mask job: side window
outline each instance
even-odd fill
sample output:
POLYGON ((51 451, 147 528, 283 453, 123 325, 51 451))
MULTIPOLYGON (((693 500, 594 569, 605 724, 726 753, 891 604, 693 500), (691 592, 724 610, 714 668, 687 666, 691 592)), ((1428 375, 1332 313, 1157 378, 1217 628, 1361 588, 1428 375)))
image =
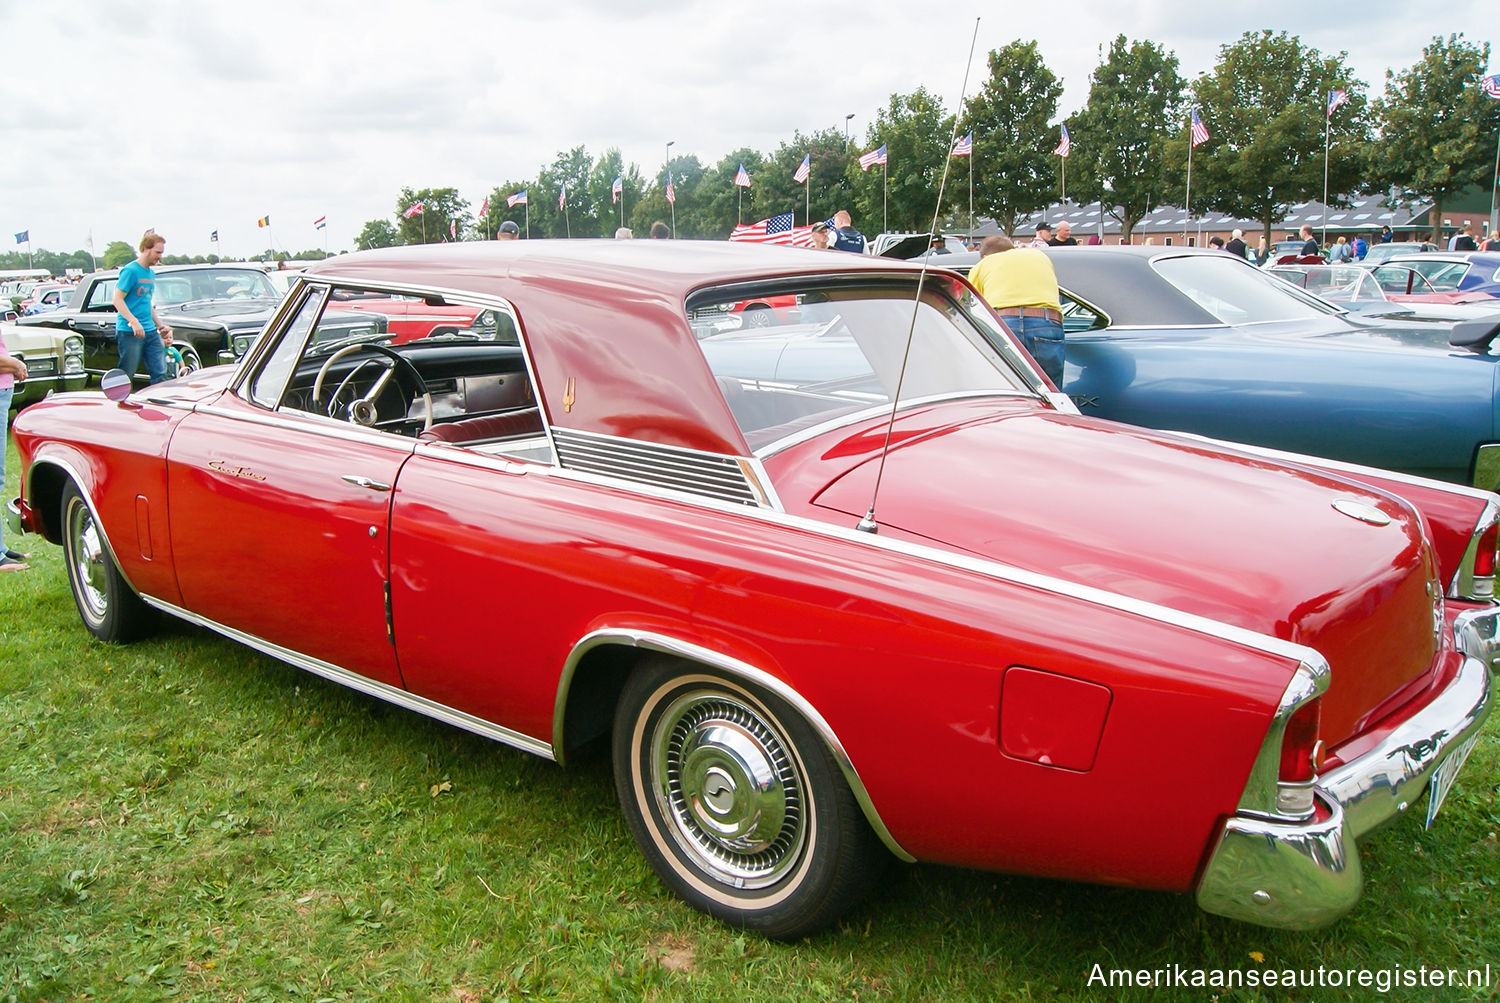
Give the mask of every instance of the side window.
POLYGON ((327 290, 310 286, 295 313, 288 322, 271 352, 262 361, 260 369, 252 378, 249 388, 250 399, 261 406, 273 409, 279 405, 320 312, 327 290))
POLYGON ((1107 316, 1064 293, 1060 293, 1063 319, 1063 326, 1065 335, 1106 328, 1110 324, 1107 316))
POLYGON ((88 297, 83 309, 90 312, 106 311, 115 312, 111 301, 117 284, 114 278, 100 280, 95 283, 88 293, 88 297))

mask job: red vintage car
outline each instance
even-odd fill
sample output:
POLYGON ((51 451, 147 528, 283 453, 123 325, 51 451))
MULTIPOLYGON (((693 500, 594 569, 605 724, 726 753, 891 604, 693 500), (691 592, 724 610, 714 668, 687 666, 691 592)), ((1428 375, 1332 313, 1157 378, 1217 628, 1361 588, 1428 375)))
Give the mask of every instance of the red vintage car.
POLYGON ((485 329, 481 310, 460 304, 430 303, 423 297, 367 291, 341 291, 337 297, 337 306, 342 309, 367 311, 385 315, 393 343, 400 344, 437 334, 453 333, 480 327, 493 333, 493 323, 485 329))
POLYGON ((1486 492, 1087 419, 1055 391, 961 277, 888 260, 723 242, 522 241, 386 249, 340 256, 310 267, 244 360, 135 392, 59 394, 24 411, 13 426, 24 469, 11 523, 61 545, 83 625, 107 642, 142 637, 164 611, 379 698, 560 762, 585 743, 610 742, 620 804, 642 852, 663 881, 700 910, 778 938, 827 926, 874 883, 891 857, 1190 893, 1209 912, 1276 927, 1315 928, 1353 908, 1363 884, 1356 840, 1410 808, 1431 824, 1491 708, 1497 650, 1494 584, 1500 499, 1486 492), (442 335, 399 346, 317 337, 324 309, 336 295, 372 289, 499 313, 516 327, 518 344, 442 335), (801 296, 794 346, 853 343, 773 381, 717 373, 698 338, 699 318, 760 295, 801 296), (276 574, 261 558, 276 540, 276 574))

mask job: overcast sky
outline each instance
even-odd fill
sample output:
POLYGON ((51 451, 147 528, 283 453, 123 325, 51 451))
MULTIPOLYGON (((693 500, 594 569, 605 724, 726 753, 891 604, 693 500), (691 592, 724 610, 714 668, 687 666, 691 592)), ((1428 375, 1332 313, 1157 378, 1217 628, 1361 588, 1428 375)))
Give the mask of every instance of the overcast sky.
POLYGON ((1085 103, 1089 77, 1114 35, 1155 40, 1177 55, 1184 78, 1213 68, 1220 47, 1252 29, 1287 30, 1327 55, 1343 51, 1372 94, 1382 93, 1385 70, 1411 66, 1433 34, 1461 32, 1470 42, 1492 42, 1499 19, 1491 2, 1448 0, 1414 18, 1410 2, 1217 3, 1210 0, 1055 0, 1049 3, 920 3, 913 0, 772 0, 750 5, 694 0, 578 0, 556 4, 499 0, 224 2, 217 0, 89 0, 64 6, 33 0, 0 0, 0 35, 7 53, 0 81, 0 241, 14 251, 13 233, 29 229, 33 247, 65 251, 137 239, 147 226, 168 237, 168 253, 207 254, 217 228, 221 254, 246 254, 268 247, 349 249, 366 220, 392 217, 400 188, 455 187, 475 212, 486 194, 509 179, 530 177, 560 151, 583 145, 595 158, 613 146, 647 175, 660 168, 670 139, 674 155, 696 154, 705 165, 744 145, 768 154, 796 132, 841 126, 852 111, 851 134, 859 141, 890 95, 926 86, 951 110, 984 80, 986 52, 1017 39, 1033 40, 1064 86, 1059 117, 1085 103), (272 232, 257 231, 256 219, 270 214, 272 232), (1263 10, 1295 5, 1295 16, 1263 10), (327 215, 326 237, 312 226, 327 215))

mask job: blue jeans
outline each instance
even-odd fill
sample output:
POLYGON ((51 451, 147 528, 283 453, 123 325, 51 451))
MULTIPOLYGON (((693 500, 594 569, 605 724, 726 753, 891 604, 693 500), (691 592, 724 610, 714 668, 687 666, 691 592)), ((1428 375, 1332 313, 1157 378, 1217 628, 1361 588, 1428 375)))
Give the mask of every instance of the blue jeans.
POLYGON ((168 380, 165 359, 165 349, 159 332, 154 328, 145 329, 144 337, 136 337, 132 331, 116 332, 120 368, 133 377, 137 374, 143 357, 151 385, 168 380))
POLYGON ((1050 319, 1037 317, 1020 317, 1008 315, 1002 317, 1006 325, 1018 338, 1029 353, 1058 389, 1062 389, 1065 354, 1064 332, 1060 324, 1050 319))

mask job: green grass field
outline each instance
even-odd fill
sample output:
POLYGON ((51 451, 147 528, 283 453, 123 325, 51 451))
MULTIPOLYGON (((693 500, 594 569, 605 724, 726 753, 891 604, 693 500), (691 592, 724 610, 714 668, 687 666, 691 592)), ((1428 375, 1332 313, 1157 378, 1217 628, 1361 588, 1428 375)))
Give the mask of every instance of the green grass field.
MULTIPOLYGON (((33 553, 32 571, 0 576, 0 1000, 426 1000, 780 1000, 1495 999, 1500 978, 1500 860, 1497 744, 1492 723, 1430 833, 1410 818, 1362 845, 1367 892, 1354 913, 1327 931, 1296 935, 1241 925, 1200 913, 1191 898, 923 866, 893 868, 865 904, 837 928, 799 944, 777 944, 721 926, 668 895, 636 852, 616 805, 607 760, 561 768, 321 681, 198 628, 168 621, 158 637, 125 648, 99 644, 84 631, 71 602, 58 549, 32 537, 7 542, 33 553), (1409 987, 1382 994, 1372 987, 1133 989, 1090 983, 1095 968, 1341 971, 1367 969, 1373 979, 1422 967, 1493 971, 1488 984, 1472 988, 1409 987)), ((1171 763, 1139 790, 1171 817, 1171 763)), ((15 493, 17 466, 10 450, 8 497, 15 493)), ((276 573, 272 547, 263 571, 276 573)))

